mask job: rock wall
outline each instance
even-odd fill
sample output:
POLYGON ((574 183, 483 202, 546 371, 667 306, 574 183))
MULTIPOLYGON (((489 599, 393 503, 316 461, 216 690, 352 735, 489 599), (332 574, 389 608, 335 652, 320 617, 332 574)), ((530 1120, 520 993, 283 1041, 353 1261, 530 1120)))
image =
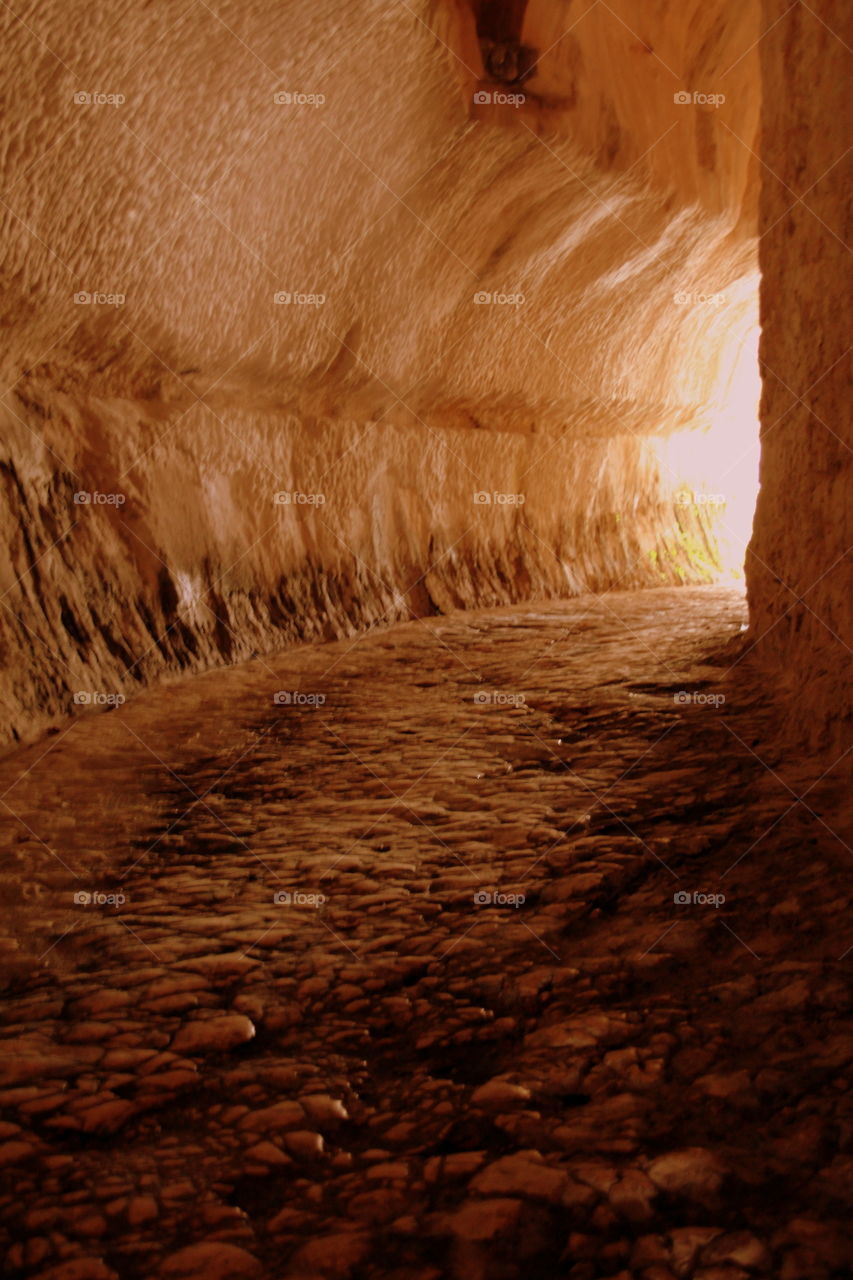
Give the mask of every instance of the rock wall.
POLYGON ((377 0, 225 3, 176 15, 160 6, 96 7, 74 0, 49 0, 3 18, 3 323, 3 528, 12 555, 0 581, 3 741, 32 735, 92 698, 127 692, 148 681, 274 649, 297 638, 338 635, 407 615, 527 597, 710 579, 718 570, 726 525, 683 494, 710 491, 732 448, 749 447, 751 421, 730 390, 756 324, 757 6, 616 0, 585 15, 572 2, 510 6, 537 58, 520 104, 505 103, 483 67, 473 8, 453 0, 392 5, 377 0))
POLYGON ((847 101, 853 58, 853 12, 842 0, 824 0, 813 6, 788 6, 781 0, 765 0, 764 24, 774 26, 761 45, 765 102, 761 149, 765 171, 761 199, 761 353, 763 386, 761 409, 761 483, 754 536, 746 563, 754 656, 786 709, 789 733, 838 754, 849 747, 853 704, 850 658, 853 651, 853 593, 850 586, 850 557, 853 546, 853 505, 851 501, 853 438, 849 413, 851 304, 849 261, 851 174, 847 101))

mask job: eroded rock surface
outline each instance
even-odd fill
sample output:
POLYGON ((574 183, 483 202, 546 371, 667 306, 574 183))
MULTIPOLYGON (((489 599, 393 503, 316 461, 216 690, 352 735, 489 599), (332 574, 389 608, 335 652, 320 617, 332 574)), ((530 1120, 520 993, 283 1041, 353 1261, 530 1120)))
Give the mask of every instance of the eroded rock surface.
POLYGON ((744 604, 732 591, 702 588, 593 597, 420 621, 185 681, 47 739, 0 764, 13 869, 30 868, 10 923, 18 929, 16 972, 2 1003, 1 1225, 6 1274, 23 1280, 332 1277, 409 1279, 620 1276, 620 1280, 827 1280, 848 1275, 851 1170, 849 1070, 853 1049, 844 911, 851 895, 837 772, 796 776, 762 745, 765 710, 725 679, 744 604))
POLYGON ((635 0, 589 5, 530 3, 524 39, 541 53, 519 109, 477 103, 483 67, 469 4, 432 0, 229 0, 176 13, 167 5, 93 6, 84 0, 44 0, 24 13, 0 8, 6 98, 0 146, 4 158, 0 431, 0 527, 10 555, 0 566, 0 743, 28 740, 102 697, 129 696, 146 684, 409 616, 594 590, 711 581, 729 537, 737 481, 756 453, 758 1, 693 0, 645 6, 639 36, 635 0), (732 403, 726 387, 751 365, 753 398, 732 403), (725 495, 726 507, 686 501, 694 492, 725 495), (693 89, 725 97, 719 107, 692 100, 693 89))

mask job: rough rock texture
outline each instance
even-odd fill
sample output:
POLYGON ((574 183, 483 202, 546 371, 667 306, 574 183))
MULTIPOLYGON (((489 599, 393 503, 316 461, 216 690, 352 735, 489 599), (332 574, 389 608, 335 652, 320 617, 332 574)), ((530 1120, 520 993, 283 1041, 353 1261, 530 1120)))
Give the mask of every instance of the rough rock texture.
POLYGON ((65 733, 0 760, 0 835, 14 841, 0 868, 0 944, 20 960, 0 1002, 0 1258, 8 1280, 531 1280, 849 1280, 853 1241, 850 856, 839 820, 843 771, 791 770, 782 753, 751 749, 764 732, 764 709, 744 703, 706 652, 737 634, 745 614, 743 596, 726 587, 616 593, 418 620, 350 641, 313 645, 148 691, 110 716, 77 720, 65 733), (298 687, 324 702, 277 705, 270 691, 298 687))
POLYGON ((519 107, 490 100, 472 11, 454 3, 229 1, 185 10, 139 4, 121 12, 72 0, 51 0, 2 13, 5 78, 3 230, 3 499, 11 565, 2 569, 3 738, 29 736, 89 700, 129 693, 145 682, 389 619, 582 590, 707 580, 727 553, 734 499, 724 465, 750 451, 755 418, 745 392, 756 322, 757 6, 693 0, 680 6, 619 0, 576 14, 573 4, 529 3, 520 34, 540 55, 519 107), (731 499, 726 511, 672 497, 720 492, 731 499), (495 502, 494 494, 524 495, 524 505, 495 502), (112 497, 76 505, 75 493, 112 497))
MULTIPOLYGON (((814 7, 798 4, 761 44, 765 102, 762 155, 765 166, 761 200, 762 333, 761 352, 763 381, 761 485, 755 535, 747 565, 753 640, 760 663, 789 699, 794 732, 838 752, 849 747, 853 712, 853 684, 849 677, 853 627, 850 557, 853 549, 853 433, 850 416, 850 335, 853 324, 849 263, 851 167, 849 145, 848 89, 853 68, 853 12, 843 0, 828 0, 814 7)), ((767 0, 767 24, 787 11, 785 0, 767 0)))

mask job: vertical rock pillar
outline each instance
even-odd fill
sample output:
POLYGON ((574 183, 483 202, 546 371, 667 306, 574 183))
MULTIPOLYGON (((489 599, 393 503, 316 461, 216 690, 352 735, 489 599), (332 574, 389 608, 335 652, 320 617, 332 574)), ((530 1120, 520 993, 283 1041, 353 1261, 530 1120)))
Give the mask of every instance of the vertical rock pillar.
POLYGON ((761 406, 761 485, 753 537, 746 565, 755 656, 774 684, 787 695, 793 732, 836 753, 849 738, 853 709, 853 681, 849 679, 853 629, 853 593, 849 577, 853 547, 853 510, 850 499, 853 435, 849 414, 850 347, 853 313, 848 203, 851 186, 849 147, 849 87, 853 61, 853 13, 845 0, 817 0, 788 9, 787 0, 765 0, 761 48, 763 92, 761 151, 763 163, 760 220, 762 401, 761 406))

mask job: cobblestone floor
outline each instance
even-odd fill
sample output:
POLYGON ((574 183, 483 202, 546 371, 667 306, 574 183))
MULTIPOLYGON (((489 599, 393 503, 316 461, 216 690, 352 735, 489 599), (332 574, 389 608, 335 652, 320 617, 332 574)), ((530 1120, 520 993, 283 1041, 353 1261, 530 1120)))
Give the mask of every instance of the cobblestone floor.
POLYGON ((0 1224, 7 1276, 48 1280, 247 1280, 251 1277, 393 1277, 397 1280, 641 1277, 645 1280, 821 1280, 852 1275, 853 1137, 849 835, 841 809, 849 763, 796 769, 767 747, 763 704, 724 678, 738 647, 744 601, 727 588, 624 593, 429 619, 175 683, 0 760, 8 970, 1 1015, 0 1224))

